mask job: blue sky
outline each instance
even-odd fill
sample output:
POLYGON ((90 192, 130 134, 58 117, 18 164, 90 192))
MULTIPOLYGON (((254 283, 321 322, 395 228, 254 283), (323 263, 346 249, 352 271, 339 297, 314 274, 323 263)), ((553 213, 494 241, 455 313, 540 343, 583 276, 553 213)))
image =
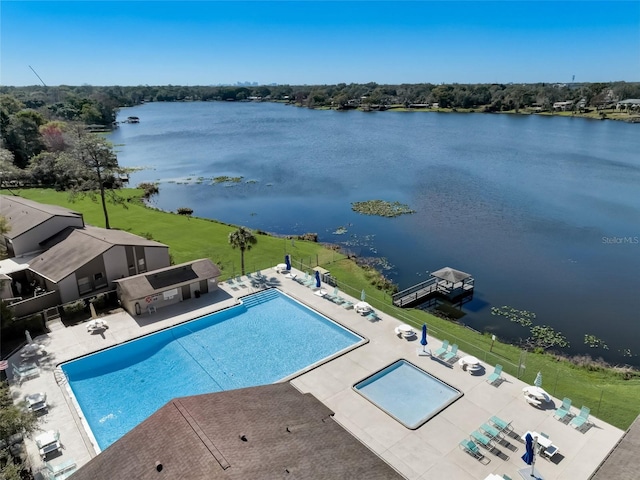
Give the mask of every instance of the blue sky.
POLYGON ((249 81, 261 84, 409 83, 570 82, 575 74, 575 82, 640 81, 640 0, 598 2, 594 1, 512 1, 372 2, 308 1, 298 2, 120 1, 114 2, 0 1, 0 85, 32 85, 40 82, 28 66, 36 70, 47 85, 215 85, 249 81))

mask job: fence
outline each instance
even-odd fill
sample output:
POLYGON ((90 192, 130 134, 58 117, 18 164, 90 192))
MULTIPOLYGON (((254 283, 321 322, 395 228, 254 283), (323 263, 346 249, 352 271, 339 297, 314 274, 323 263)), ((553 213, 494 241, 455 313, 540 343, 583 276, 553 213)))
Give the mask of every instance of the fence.
MULTIPOLYGON (((567 368, 558 369, 550 366, 548 358, 530 354, 524 350, 517 350, 510 346, 506 347, 499 343, 494 345, 490 337, 469 329, 477 334, 477 341, 455 335, 451 329, 442 329, 430 323, 429 334, 441 340, 446 339, 452 344, 457 343, 460 349, 466 353, 475 356, 491 369, 494 364, 502 364, 504 372, 528 384, 533 385, 536 374, 540 371, 544 379, 543 389, 556 398, 570 397, 575 407, 588 406, 594 416, 602 418, 620 428, 626 428, 635 418, 640 410, 637 399, 621 396, 615 386, 604 388, 596 384, 585 382, 585 375, 567 373, 567 368)), ((366 297, 366 301, 375 308, 417 328, 421 327, 425 319, 414 314, 410 311, 393 306, 391 296, 383 292, 377 292, 366 297)), ((292 258, 292 267, 302 271, 312 273, 313 268, 319 266, 331 271, 331 264, 345 257, 336 253, 329 252, 322 255, 292 258)), ((245 263, 245 272, 253 272, 271 269, 277 264, 283 262, 284 257, 268 261, 245 263)), ((220 281, 240 275, 240 262, 228 262, 219 266, 223 272, 220 281)), ((363 287, 351 285, 333 277, 340 290, 356 299, 360 298, 363 287)))
MULTIPOLYGON (((293 257, 291 259, 292 267, 299 270, 310 272, 314 267, 321 266, 328 267, 333 263, 344 258, 344 255, 331 251, 325 253, 311 256, 293 257)), ((250 261, 245 261, 245 274, 271 269, 276 265, 284 262, 284 253, 282 256, 272 260, 250 261)), ((216 263, 221 270, 222 274, 219 281, 223 281, 241 275, 241 266, 239 261, 231 261, 227 262, 220 262, 216 263)))

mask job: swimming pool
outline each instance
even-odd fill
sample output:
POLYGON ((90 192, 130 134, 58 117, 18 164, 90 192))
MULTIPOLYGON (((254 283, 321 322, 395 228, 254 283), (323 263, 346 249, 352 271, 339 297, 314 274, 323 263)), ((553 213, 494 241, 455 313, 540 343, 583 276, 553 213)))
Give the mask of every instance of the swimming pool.
POLYGON ((401 359, 386 367, 354 385, 355 390, 382 410, 409 429, 416 429, 460 398, 463 393, 414 365, 406 360, 401 359))
POLYGON ((106 448, 173 398, 267 384, 284 379, 364 341, 361 337, 276 290, 272 289, 243 298, 243 304, 185 323, 61 365, 67 377, 70 390, 78 405, 89 429, 89 435, 94 437, 100 450, 106 448))

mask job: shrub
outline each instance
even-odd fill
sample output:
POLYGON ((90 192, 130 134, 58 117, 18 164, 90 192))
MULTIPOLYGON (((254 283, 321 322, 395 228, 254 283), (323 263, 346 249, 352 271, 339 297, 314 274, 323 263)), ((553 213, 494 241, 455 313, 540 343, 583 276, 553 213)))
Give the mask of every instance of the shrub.
POLYGON ((144 190, 143 197, 148 199, 151 196, 159 193, 159 187, 157 183, 143 182, 138 185, 137 188, 144 190))
POLYGON ((180 215, 184 215, 189 216, 193 214, 193 209, 186 207, 180 207, 177 209, 177 213, 180 215))
POLYGON ((66 304, 62 307, 64 315, 72 316, 81 312, 85 311, 85 302, 82 300, 77 300, 77 301, 66 304))

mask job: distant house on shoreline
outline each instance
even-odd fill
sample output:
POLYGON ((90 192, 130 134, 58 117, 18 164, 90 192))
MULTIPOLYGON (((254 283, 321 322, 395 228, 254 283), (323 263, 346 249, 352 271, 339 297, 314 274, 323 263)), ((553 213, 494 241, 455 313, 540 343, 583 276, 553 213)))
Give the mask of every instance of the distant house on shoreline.
POLYGON ((574 104, 574 101, 564 101, 562 102, 555 102, 553 105, 553 110, 556 111, 564 111, 571 110, 574 104))
POLYGON ((616 109, 620 110, 624 109, 635 110, 640 109, 640 99, 626 99, 621 101, 617 102, 616 107, 616 109))

